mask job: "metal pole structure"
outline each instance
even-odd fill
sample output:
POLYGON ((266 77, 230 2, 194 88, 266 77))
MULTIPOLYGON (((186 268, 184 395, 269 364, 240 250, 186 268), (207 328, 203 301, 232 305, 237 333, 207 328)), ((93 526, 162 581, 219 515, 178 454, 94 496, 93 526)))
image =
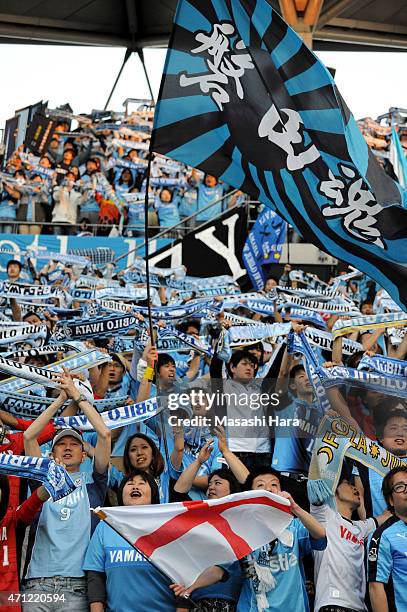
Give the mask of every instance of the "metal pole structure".
POLYGON ((131 49, 127 48, 125 54, 123 62, 120 69, 113 86, 105 105, 103 110, 106 110, 109 104, 115 89, 122 73, 123 69, 132 53, 131 49))
POLYGON ((147 70, 145 65, 144 56, 143 50, 141 48, 137 48, 137 53, 140 59, 142 65, 149 90, 151 98, 154 106, 155 102, 153 93, 147 70))

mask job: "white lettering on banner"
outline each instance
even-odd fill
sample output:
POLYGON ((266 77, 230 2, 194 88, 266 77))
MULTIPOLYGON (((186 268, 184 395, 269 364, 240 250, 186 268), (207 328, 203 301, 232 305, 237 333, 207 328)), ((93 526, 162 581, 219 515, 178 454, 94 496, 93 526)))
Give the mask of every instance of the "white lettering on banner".
POLYGON ((202 45, 194 49, 191 49, 191 53, 195 54, 206 52, 213 61, 207 57, 205 61, 210 73, 196 76, 188 76, 184 73, 180 77, 180 86, 185 87, 198 84, 203 93, 209 93, 219 109, 223 111, 223 105, 230 102, 230 95, 224 88, 229 82, 229 78, 234 79, 237 96, 241 99, 245 97, 240 81, 246 70, 255 68, 249 53, 238 53, 246 48, 244 42, 240 39, 233 43, 231 39, 236 38, 234 25, 227 23, 223 23, 214 25, 210 36, 203 32, 198 32, 194 39, 202 45))
POLYGON ((306 149, 298 154, 295 153, 293 145, 303 143, 303 135, 300 130, 300 125, 304 123, 299 113, 293 109, 283 108, 279 111, 274 104, 263 117, 259 125, 258 134, 260 138, 267 137, 269 141, 278 146, 287 153, 287 170, 292 171, 303 169, 307 165, 311 164, 319 158, 320 154, 315 145, 311 145, 306 149), (285 123, 281 116, 282 111, 288 118, 285 123))
MULTIPOLYGON (((132 266, 135 260, 136 254, 135 248, 137 244, 136 240, 134 239, 123 238, 123 242, 127 244, 128 246, 128 255, 127 259, 126 268, 132 266)), ((151 246, 151 251, 155 250, 155 247, 154 250, 151 246)))
MULTIPOLYGON (((169 267, 173 268, 176 267, 182 266, 182 242, 178 243, 162 253, 150 258, 150 265, 155 266, 156 264, 170 256, 171 256, 169 267)), ((150 250, 153 250, 152 246, 150 250)))
MULTIPOLYGON (((0 250, 3 249, 9 249, 13 251, 12 257, 9 258, 15 259, 19 261, 21 260, 21 253, 20 248, 17 243, 10 240, 5 239, 5 240, 0 241, 0 250)), ((6 272, 6 267, 0 266, 0 272, 6 272)))
POLYGON ((322 181, 319 185, 319 191, 329 199, 334 200, 334 204, 326 204, 321 209, 324 216, 332 218, 342 218, 342 223, 345 231, 361 240, 373 243, 383 249, 385 247, 380 230, 375 226, 377 222, 376 215, 382 210, 382 206, 378 204, 369 189, 363 187, 363 177, 352 181, 356 176, 356 171, 342 164, 338 167, 342 176, 336 177, 329 169, 329 180, 322 181))
POLYGON ((215 226, 210 227, 202 231, 195 234, 195 238, 201 241, 227 261, 234 280, 236 280, 245 274, 247 270, 241 267, 235 253, 235 228, 239 215, 235 214, 222 221, 222 225, 228 226, 228 233, 227 246, 214 236, 215 226))
POLYGON ((246 260, 246 267, 248 266, 258 288, 260 290, 263 288, 264 282, 262 275, 260 271, 257 263, 254 258, 252 253, 245 243, 243 250, 243 254, 246 260))
POLYGON ((67 250, 68 236, 56 236, 56 237, 60 244, 59 248, 59 252, 62 254, 66 254, 67 252, 67 250))

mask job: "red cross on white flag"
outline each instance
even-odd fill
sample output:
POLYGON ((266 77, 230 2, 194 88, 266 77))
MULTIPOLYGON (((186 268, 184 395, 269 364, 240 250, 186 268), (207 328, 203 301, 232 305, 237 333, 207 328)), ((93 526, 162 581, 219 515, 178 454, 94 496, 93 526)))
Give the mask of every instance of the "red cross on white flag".
POLYGON ((114 529, 148 558, 176 583, 191 585, 204 570, 213 565, 232 563, 276 538, 288 545, 292 545, 292 534, 285 531, 292 519, 289 500, 263 490, 233 494, 220 499, 144 506, 129 506, 97 509, 97 513, 114 529))

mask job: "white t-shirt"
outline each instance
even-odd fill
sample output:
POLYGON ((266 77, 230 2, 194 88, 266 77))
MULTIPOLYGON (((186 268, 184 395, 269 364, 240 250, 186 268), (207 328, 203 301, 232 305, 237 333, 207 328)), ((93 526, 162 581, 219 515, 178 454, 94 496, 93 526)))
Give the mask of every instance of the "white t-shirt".
POLYGON ((76 224, 77 220, 77 214, 78 208, 81 204, 83 199, 80 192, 73 190, 69 191, 65 188, 61 187, 56 187, 54 190, 54 199, 55 203, 52 214, 52 221, 56 223, 63 223, 76 224))
POLYGON ((229 448, 234 452, 270 453, 270 433, 267 418, 267 410, 263 403, 264 398, 260 398, 261 392, 261 380, 255 380, 250 383, 245 385, 239 382, 232 380, 224 380, 223 385, 224 394, 227 404, 227 423, 217 423, 225 426, 228 437, 229 448))
POLYGON ((314 612, 318 612, 321 607, 329 605, 346 607, 363 612, 367 609, 364 602, 366 587, 364 560, 364 543, 369 534, 375 530, 377 526, 375 519, 371 518, 364 521, 351 521, 342 517, 339 513, 324 503, 320 506, 311 505, 311 514, 326 528, 327 546, 324 551, 313 551, 316 591, 314 612))

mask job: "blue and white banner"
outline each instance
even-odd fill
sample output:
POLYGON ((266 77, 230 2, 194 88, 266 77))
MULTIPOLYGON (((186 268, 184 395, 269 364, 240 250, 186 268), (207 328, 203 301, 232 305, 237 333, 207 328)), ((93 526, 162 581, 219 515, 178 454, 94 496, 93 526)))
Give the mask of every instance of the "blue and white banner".
POLYGON ((278 215, 273 211, 269 209, 265 209, 258 217, 248 237, 243 249, 243 260, 253 286, 256 290, 262 290, 264 285, 264 275, 262 269, 263 264, 279 263, 283 246, 285 241, 287 230, 287 223, 278 215))
POLYGON ((4 321, 0 326, 4 328, 0 330, 0 345, 7 345, 23 342, 28 342, 31 340, 44 340, 48 333, 48 328, 44 325, 21 325, 15 324, 6 326, 4 321))
POLYGON ((64 468, 53 460, 41 457, 37 457, 14 455, 4 453, 0 453, 0 474, 38 480, 42 483, 49 493, 54 501, 61 499, 73 492, 76 488, 69 475, 64 468))
POLYGON ((356 317, 350 320, 340 319, 336 321, 332 329, 333 337, 336 338, 357 331, 368 331, 376 329, 383 329, 391 327, 395 324, 405 326, 407 325, 407 312, 397 312, 395 313, 387 313, 372 315, 368 315, 356 317))
POLYGON ((291 354, 300 353, 303 357, 303 364, 310 382, 313 388, 316 400, 325 414, 331 407, 330 403, 323 385, 317 358, 314 352, 308 343, 308 341, 304 333, 297 333, 291 332, 288 337, 287 342, 288 352, 291 354))
POLYGON ((345 420, 338 417, 332 417, 326 416, 321 422, 314 448, 307 486, 310 502, 319 505, 327 502, 336 510, 336 505, 334 501, 335 492, 338 484, 345 456, 364 465, 384 477, 392 468, 407 464, 404 461, 379 445, 377 441, 368 439, 361 431, 357 431, 345 420))
MULTIPOLYGON (((310 327, 306 327, 304 334, 310 343, 312 345, 317 347, 322 350, 332 352, 333 346, 333 337, 330 332, 310 327)), ((363 344, 350 340, 346 338, 342 338, 342 352, 346 355, 351 355, 355 353, 364 351, 363 344)))
POLYGON ((232 347, 244 346, 256 343, 267 338, 273 338, 283 336, 287 336, 290 332, 292 327, 290 323, 279 323, 269 324, 260 323, 253 325, 232 327, 227 331, 225 335, 229 342, 229 346, 232 347))
POLYGON ((124 316, 118 315, 113 315, 109 317, 103 316, 81 321, 59 321, 51 338, 53 342, 55 341, 75 339, 81 340, 87 338, 111 336, 124 334, 129 330, 135 328, 144 327, 141 321, 133 315, 129 314, 124 316))
POLYGON ((328 388, 334 386, 346 384, 376 391, 385 395, 390 395, 402 398, 407 398, 407 378, 402 377, 398 377, 381 374, 339 366, 330 368, 318 367, 318 373, 322 380, 323 385, 328 388))
POLYGON ((407 361, 376 355, 372 356, 364 355, 358 365, 358 370, 369 370, 386 376, 400 378, 407 378, 407 361))
MULTIPOLYGON (((6 271, 7 262, 11 259, 16 259, 22 262, 27 249, 31 249, 35 252, 48 253, 60 253, 64 256, 72 250, 79 250, 87 255, 80 256, 81 260, 89 254, 89 249, 94 249, 102 247, 113 249, 116 258, 123 257, 117 264, 117 270, 119 271, 132 265, 136 254, 134 250, 137 246, 143 244, 143 238, 99 237, 60 236, 38 235, 0 234, 0 280, 7 278, 6 271)), ((158 239, 150 243, 150 254, 172 242, 170 239, 158 239)), ((34 256, 30 258, 36 266, 37 261, 34 256)), ((76 255, 71 262, 76 263, 76 255)), ((69 263, 69 254, 65 263, 69 263)))
POLYGON ((326 324, 322 316, 318 312, 304 308, 291 307, 289 313, 288 312, 290 319, 307 321, 324 329, 326 328, 326 324))
MULTIPOLYGON (((0 407, 16 417, 33 419, 37 418, 54 400, 53 398, 34 396, 36 395, 27 395, 22 393, 0 392, 0 407)), ((110 398, 94 401, 94 407, 99 413, 117 406, 123 405, 127 401, 127 396, 121 396, 110 398)), ((61 407, 57 413, 58 416, 71 402, 70 400, 61 407)))
MULTIPOLYGON (((126 426, 132 424, 144 422, 160 413, 162 409, 159 398, 156 397, 145 401, 114 408, 108 411, 100 413, 105 424, 110 430, 126 426)), ((58 417, 54 419, 54 425, 61 428, 70 427, 79 429, 83 431, 93 431, 94 429, 92 425, 85 415, 78 415, 67 417, 58 417)))
MULTIPOLYGON (((54 374, 62 372, 64 367, 71 371, 71 373, 76 373, 88 368, 94 367, 112 361, 109 355, 96 349, 89 349, 81 353, 70 356, 42 368, 5 359, 0 357, 0 370, 9 373, 12 377, 0 382, 0 392, 4 392, 8 391, 12 392, 24 389, 32 388, 37 383, 42 386, 54 388, 58 386, 55 380, 54 374)), ((76 384, 86 396, 89 392, 89 383, 86 381, 81 381, 77 380, 76 384)))

